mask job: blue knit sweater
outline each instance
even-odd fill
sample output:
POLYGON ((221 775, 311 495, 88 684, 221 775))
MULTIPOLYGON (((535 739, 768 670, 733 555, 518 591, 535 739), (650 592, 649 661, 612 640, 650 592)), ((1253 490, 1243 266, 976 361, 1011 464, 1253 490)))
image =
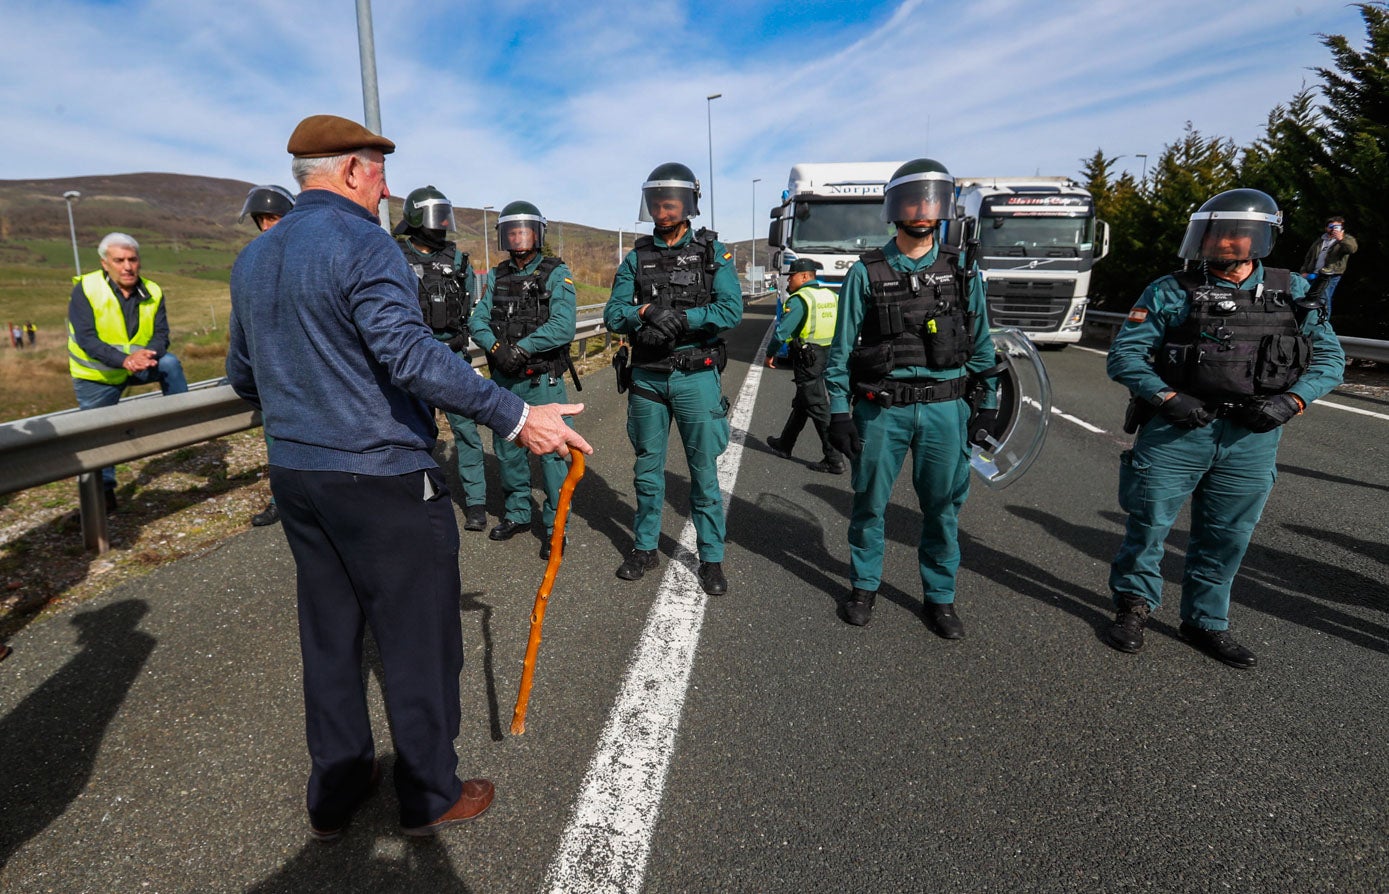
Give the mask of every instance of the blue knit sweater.
POLYGON ((274 227, 252 241, 237 258, 231 276, 232 311, 226 373, 233 390, 263 411, 271 464, 299 470, 351 472, 370 475, 397 475, 436 466, 430 454, 437 434, 431 406, 473 418, 506 437, 514 437, 526 415, 522 399, 488 381, 435 338, 424 323, 418 301, 418 281, 392 237, 380 227, 377 217, 347 198, 323 189, 302 191, 293 209, 274 227))

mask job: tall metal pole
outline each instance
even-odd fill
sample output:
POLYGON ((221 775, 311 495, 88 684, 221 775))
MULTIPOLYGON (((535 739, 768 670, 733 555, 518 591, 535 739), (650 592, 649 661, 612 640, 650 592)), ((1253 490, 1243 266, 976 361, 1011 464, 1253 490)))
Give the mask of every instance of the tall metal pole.
MULTIPOLYGON (((382 132, 370 0, 357 0, 356 5, 361 73, 366 128, 379 136, 382 132)), ((384 195, 379 204, 378 215, 383 227, 389 232, 391 228, 388 201, 384 195)))
POLYGON ((708 138, 709 172, 709 188, 710 230, 716 230, 714 195, 714 171, 712 149, 712 116, 711 109, 713 100, 720 98, 722 94, 717 93, 706 96, 706 111, 708 138))
POLYGON ((618 237, 617 262, 620 266, 624 258, 623 245, 623 230, 620 225, 617 231, 618 237))
POLYGON ((482 210, 483 214, 482 237, 484 247, 485 265, 487 270, 491 270, 490 259, 490 242, 487 231, 487 211, 491 210, 494 206, 484 206, 482 210))
POLYGON ((71 190, 64 193, 63 197, 66 203, 70 226, 70 231, 72 242, 75 270, 78 277, 82 275, 80 264, 73 212, 73 206, 80 198, 80 191, 71 190))
MULTIPOLYGON (((752 219, 751 242, 751 268, 757 267, 756 245, 757 225, 756 192, 756 185, 762 178, 754 178, 752 181, 752 219)), ((751 284, 751 269, 750 270, 750 286, 751 284)))

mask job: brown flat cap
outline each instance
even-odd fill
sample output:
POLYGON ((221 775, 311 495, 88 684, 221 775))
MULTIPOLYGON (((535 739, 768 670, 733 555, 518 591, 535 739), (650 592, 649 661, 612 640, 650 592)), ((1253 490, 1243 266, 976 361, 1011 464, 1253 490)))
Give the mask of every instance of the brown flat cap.
POLYGON ((355 121, 332 115, 313 115, 304 119, 297 125, 288 142, 287 151, 297 158, 318 158, 349 154, 357 150, 367 148, 380 150, 384 154, 391 154, 395 149, 395 145, 391 140, 373 133, 355 121))

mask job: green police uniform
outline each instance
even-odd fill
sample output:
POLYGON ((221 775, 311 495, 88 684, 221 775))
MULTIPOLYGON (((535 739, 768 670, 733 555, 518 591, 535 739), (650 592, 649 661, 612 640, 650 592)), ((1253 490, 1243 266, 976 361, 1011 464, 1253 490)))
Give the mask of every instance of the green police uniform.
MULTIPOLYGON (((576 293, 570 271, 561 261, 554 264, 544 282, 544 294, 548 295, 548 318, 532 331, 516 340, 515 344, 536 360, 528 369, 532 374, 513 375, 494 369, 492 379, 533 405, 569 402, 563 376, 563 361, 575 336, 576 318, 576 293), (539 358, 545 354, 558 355, 554 361, 541 362, 539 358)), ((548 259, 537 253, 523 268, 517 269, 509 258, 487 273, 482 297, 474 309, 469 325, 474 341, 489 354, 509 328, 494 299, 498 276, 534 277, 548 259)), ((531 521, 531 480, 529 451, 500 437, 494 437, 493 444, 500 468, 500 476, 505 496, 504 521, 525 524, 531 521)), ((566 462, 555 452, 540 457, 541 473, 545 496, 542 517, 547 533, 553 530, 560 490, 568 470, 566 462)))
MULTIPOLYGON (((1157 414, 1139 428, 1133 447, 1121 455, 1119 501, 1128 516, 1124 541, 1111 567, 1110 586, 1120 608, 1126 596, 1142 598, 1151 611, 1161 603, 1163 579, 1159 568, 1167 535, 1187 497, 1192 498, 1191 533, 1182 577, 1181 620, 1207 631, 1227 631, 1231 586, 1276 477, 1276 454, 1283 428, 1252 432, 1235 413, 1228 413, 1199 428, 1182 428, 1157 414)), ((1165 276, 1146 288, 1110 348, 1107 364, 1108 375, 1147 402, 1174 387, 1161 377, 1150 360, 1172 337, 1172 331, 1187 319, 1191 306, 1187 290, 1172 276, 1165 276)), ((1342 379, 1346 357, 1330 323, 1313 309, 1304 316, 1299 330, 1311 341, 1311 358, 1306 370, 1286 390, 1308 404, 1330 392, 1342 379)), ((1239 302, 1265 285, 1265 267, 1255 260, 1252 274, 1239 285, 1209 276, 1205 285, 1227 290, 1239 302)), ((1292 276, 1289 290, 1295 300, 1310 291, 1304 278, 1292 276)))
MULTIPOLYGON (((476 423, 470 418, 445 411, 445 416, 454 437, 457 468, 466 507, 483 507, 487 503, 483 446, 476 423)), ((463 274, 462 284, 465 330, 455 331, 449 327, 436 329, 431 326, 435 338, 447 344, 453 343, 456 354, 467 359, 466 321, 468 305, 474 293, 476 280, 472 268, 450 243, 447 249, 450 266, 462 262, 463 274)), ((436 253, 421 252, 408 237, 401 236, 397 240, 407 261, 418 276, 422 276, 423 269, 439 259, 436 253)))
MULTIPOLYGON (((637 367, 632 370, 632 388, 628 396, 628 434, 636 455, 634 473, 637 504, 634 526, 634 549, 652 552, 658 547, 665 488, 664 471, 670 427, 673 418, 685 451, 691 479, 691 513, 701 562, 721 562, 724 554, 725 521, 716 463, 729 442, 728 403, 721 390, 721 373, 716 363, 694 369, 655 370, 637 367)), ((712 294, 707 304, 685 310, 689 331, 676 342, 675 355, 694 356, 701 346, 716 341, 719 333, 735 327, 742 319, 742 292, 726 246, 714 239, 711 252, 716 270, 708 281, 712 294)), ((643 326, 638 310, 652 299, 650 295, 638 295, 638 250, 628 252, 618 270, 603 316, 608 330, 631 337, 643 326)), ((660 255, 678 253, 690 245, 695 233, 688 230, 673 246, 656 237, 651 244, 660 255)))
POLYGON ((830 414, 824 376, 837 319, 838 295, 813 280, 787 297, 783 307, 783 313, 767 349, 767 357, 775 357, 786 343, 795 342, 789 352, 793 362, 793 379, 796 389, 791 411, 773 448, 789 455, 793 452, 795 443, 807 420, 812 422, 821 441, 822 459, 817 467, 829 471, 842 470, 842 458, 827 440, 830 414))
MULTIPOLYGON (((956 573, 959 565, 958 514, 967 496, 969 483, 969 448, 965 429, 971 410, 963 398, 927 402, 897 403, 887 408, 867 399, 855 399, 850 386, 849 362, 871 303, 869 270, 861 259, 850 268, 841 288, 838 317, 826 373, 831 415, 852 412, 863 450, 853 462, 854 495, 849 530, 851 585, 856 589, 874 593, 880 586, 885 540, 884 519, 891 492, 909 449, 912 454, 912 478, 922 515, 917 554, 924 597, 929 604, 946 605, 954 602, 956 573)), ((886 377, 908 387, 922 387, 938 381, 948 383, 995 366, 995 348, 990 334, 982 279, 975 270, 969 278, 965 302, 971 347, 965 364, 945 370, 921 366, 892 369, 886 377)), ((902 253, 892 239, 881 249, 888 266, 899 274, 923 273, 935 263, 940 250, 938 239, 927 253, 914 261, 902 253)))

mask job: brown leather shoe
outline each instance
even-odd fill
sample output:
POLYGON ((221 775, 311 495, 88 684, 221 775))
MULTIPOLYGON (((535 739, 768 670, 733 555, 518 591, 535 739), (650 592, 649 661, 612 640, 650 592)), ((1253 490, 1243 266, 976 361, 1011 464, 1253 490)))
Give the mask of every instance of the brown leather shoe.
POLYGON ((486 811, 494 799, 495 788, 492 782, 486 779, 472 779, 464 782, 462 792, 456 803, 441 816, 432 822, 423 826, 405 828, 404 833, 411 836, 422 837, 434 835, 438 829, 472 820, 486 811))
POLYGON ((335 828, 327 829, 316 828, 310 820, 309 835, 319 842, 331 842, 340 838, 350 819, 352 814, 367 800, 373 795, 379 785, 381 773, 379 760, 373 759, 371 774, 366 791, 349 813, 348 819, 335 828))

